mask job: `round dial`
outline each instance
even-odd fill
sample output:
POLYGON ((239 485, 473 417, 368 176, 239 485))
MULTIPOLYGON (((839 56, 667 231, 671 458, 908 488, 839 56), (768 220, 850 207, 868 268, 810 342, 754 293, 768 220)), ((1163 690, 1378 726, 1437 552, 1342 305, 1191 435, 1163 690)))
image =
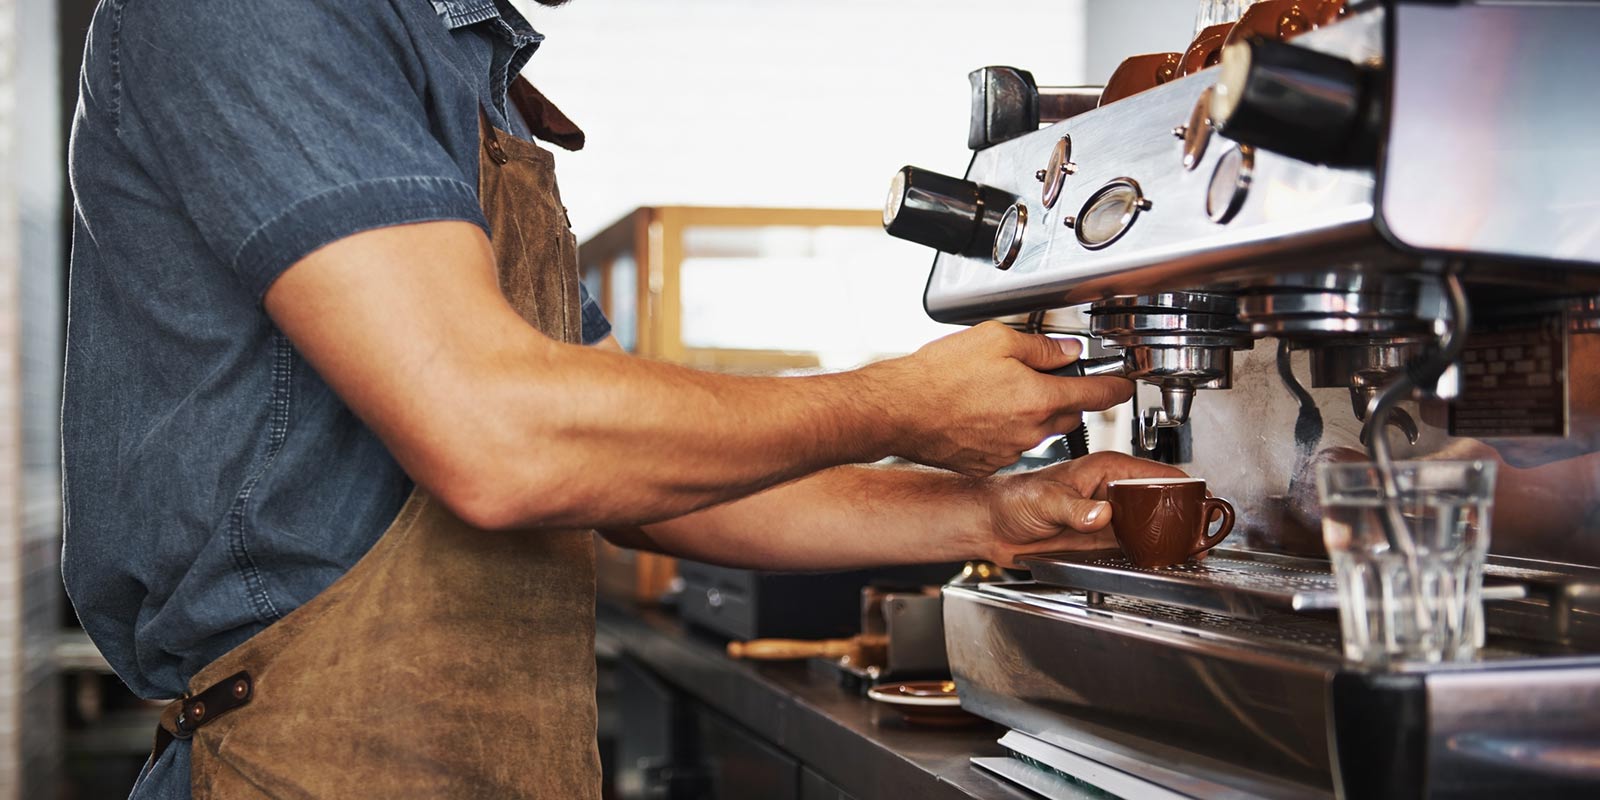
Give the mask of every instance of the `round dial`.
POLYGON ((1138 184, 1130 178, 1117 178, 1098 189, 1086 202, 1077 216, 1071 221, 1078 242, 1088 249, 1100 249, 1108 246, 1124 235, 1137 219, 1139 213, 1152 207, 1149 200, 1144 197, 1138 184))
POLYGON ((1070 135, 1064 135, 1055 144, 1045 170, 1042 175, 1043 186, 1041 200, 1046 209, 1052 208, 1058 199, 1063 188, 1066 177, 1076 172, 1076 164, 1071 161, 1072 151, 1072 143, 1070 135))
POLYGON ((994 265, 1001 270, 1009 269, 1014 263, 1021 250, 1027 220, 1027 208, 1021 203, 1016 203, 1007 209, 1001 219, 996 231, 992 255, 994 265))
POLYGON ((1214 90, 1209 87, 1203 91, 1192 109, 1188 122, 1184 127, 1182 163, 1187 170, 1194 170, 1203 157, 1212 134, 1212 124, 1209 110, 1214 90))
POLYGON ((1228 223, 1243 205, 1249 190, 1253 172, 1253 150, 1247 146, 1235 145, 1222 154, 1213 171, 1207 192, 1206 203, 1206 212, 1211 219, 1220 224, 1228 223))

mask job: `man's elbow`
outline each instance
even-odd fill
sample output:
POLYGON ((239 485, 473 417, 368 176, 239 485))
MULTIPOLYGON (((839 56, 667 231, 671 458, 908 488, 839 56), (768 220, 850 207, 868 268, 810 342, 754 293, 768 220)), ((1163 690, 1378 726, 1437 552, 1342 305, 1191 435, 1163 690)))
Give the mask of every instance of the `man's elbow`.
POLYGON ((579 502, 571 495, 571 487, 563 487, 556 481, 535 476, 510 476, 504 471, 487 470, 466 478, 444 482, 434 490, 435 496, 461 521, 476 529, 493 532, 504 532, 592 526, 593 522, 583 519, 587 504, 579 502))

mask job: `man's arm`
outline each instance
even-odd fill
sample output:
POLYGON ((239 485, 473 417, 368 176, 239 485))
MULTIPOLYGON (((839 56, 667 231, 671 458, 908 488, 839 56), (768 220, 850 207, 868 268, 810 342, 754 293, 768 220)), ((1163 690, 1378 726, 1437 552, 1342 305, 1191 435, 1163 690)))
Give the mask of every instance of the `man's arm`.
POLYGON ((753 496, 640 529, 604 531, 608 539, 618 544, 732 566, 795 570, 843 569, 895 564, 930 563, 981 558, 1009 565, 1022 554, 1115 547, 1110 531, 1111 507, 1104 501, 1106 481, 1129 477, 1182 477, 1177 468, 1116 453, 1099 453, 1030 473, 974 478, 915 467, 846 466, 780 486, 753 496))
POLYGON ((470 523, 489 529, 631 525, 671 518, 825 468, 892 455, 973 474, 989 474, 1050 434, 1072 429, 1081 410, 1105 408, 1128 399, 1132 384, 1116 378, 1066 379, 1040 374, 1074 360, 1078 346, 989 324, 936 342, 915 354, 850 373, 789 379, 723 376, 550 340, 522 321, 501 294, 488 241, 478 226, 460 222, 436 222, 377 229, 338 240, 290 267, 266 292, 265 307, 276 323, 347 404, 377 433, 412 478, 470 523))

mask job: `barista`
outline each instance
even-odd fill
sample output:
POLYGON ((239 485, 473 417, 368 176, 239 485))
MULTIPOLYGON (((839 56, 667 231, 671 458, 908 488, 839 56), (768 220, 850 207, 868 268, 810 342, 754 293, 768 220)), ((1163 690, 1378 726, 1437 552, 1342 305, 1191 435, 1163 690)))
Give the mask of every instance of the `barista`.
POLYGON ((583 133, 531 86, 512 80, 541 39, 506 3, 483 0, 221 0, 203 5, 128 0, 101 4, 90 32, 71 154, 76 203, 63 429, 67 518, 64 576, 80 620, 121 677, 144 698, 171 698, 135 797, 598 797, 594 696, 592 527, 632 544, 722 563, 792 570, 983 558, 1007 562, 1021 552, 1095 546, 1110 517, 1102 486, 1115 476, 1175 474, 1171 468, 1109 454, 1028 475, 987 477, 1046 436, 1076 426, 1080 412, 1127 401, 1132 384, 1117 378, 1062 379, 1039 374, 1072 362, 1078 346, 987 324, 858 372, 788 380, 711 375, 621 354, 576 273, 575 247, 543 142, 576 149, 583 133), (855 467, 890 455, 927 467, 855 467))

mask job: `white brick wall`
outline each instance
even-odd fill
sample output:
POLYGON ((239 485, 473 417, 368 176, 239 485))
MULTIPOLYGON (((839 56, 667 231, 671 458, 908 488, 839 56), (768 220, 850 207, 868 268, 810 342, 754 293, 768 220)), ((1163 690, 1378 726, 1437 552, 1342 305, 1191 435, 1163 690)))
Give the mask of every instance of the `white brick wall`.
POLYGON ((1004 63, 1031 70, 1043 84, 1081 83, 1084 70, 1083 0, 808 0, 578 0, 555 10, 516 0, 547 40, 526 71, 530 78, 586 130, 590 144, 581 154, 559 154, 563 195, 581 240, 639 204, 694 204, 878 208, 894 171, 907 162, 958 174, 965 170, 969 70, 1004 63))

